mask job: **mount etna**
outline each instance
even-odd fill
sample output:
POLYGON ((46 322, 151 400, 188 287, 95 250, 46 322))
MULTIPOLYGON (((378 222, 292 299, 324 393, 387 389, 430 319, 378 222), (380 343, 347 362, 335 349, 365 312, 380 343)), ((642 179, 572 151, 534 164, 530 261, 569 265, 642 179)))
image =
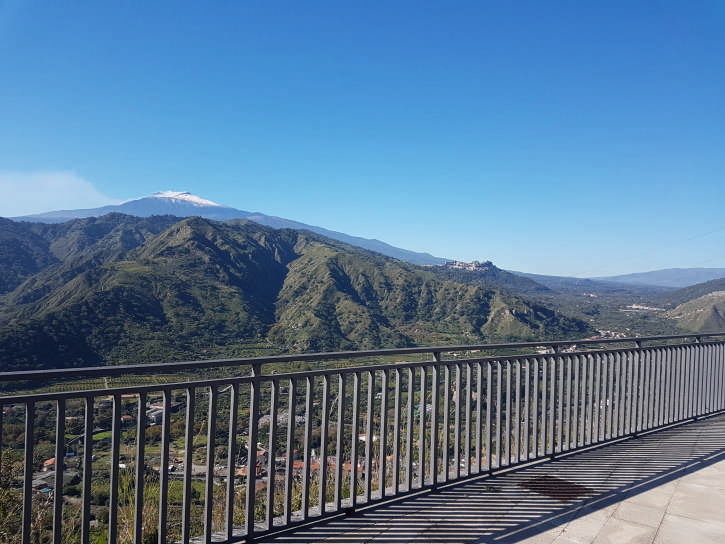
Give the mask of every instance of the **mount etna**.
POLYGON ((721 283, 716 281, 679 291, 666 287, 567 278, 527 277, 502 270, 490 263, 454 263, 369 240, 364 248, 361 239, 297 223, 227 208, 186 193, 162 193, 112 208, 47 213, 39 216, 0 220, 0 371, 110 364, 156 362, 314 351, 584 338, 611 329, 631 334, 720 329, 722 321, 721 283))

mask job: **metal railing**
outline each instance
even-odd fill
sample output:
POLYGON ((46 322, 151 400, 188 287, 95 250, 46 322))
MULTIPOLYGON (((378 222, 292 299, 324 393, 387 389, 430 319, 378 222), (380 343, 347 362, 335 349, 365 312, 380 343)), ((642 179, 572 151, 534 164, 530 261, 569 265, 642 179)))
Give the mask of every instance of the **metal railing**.
POLYGON ((547 458, 725 410, 725 335, 688 335, 556 342, 398 349, 67 370, 0 373, 0 384, 41 382, 66 390, 1 396, 2 464, 0 468, 0 498, 8 515, 0 523, 0 534, 10 531, 9 541, 28 543, 52 537, 52 542, 239 542, 383 501, 539 459, 547 458), (113 385, 147 373, 155 377, 145 385, 113 385), (101 380, 102 389, 74 380, 101 380), (296 365, 307 365, 307 371, 289 371, 296 365), (516 355, 490 355, 505 350, 516 355))

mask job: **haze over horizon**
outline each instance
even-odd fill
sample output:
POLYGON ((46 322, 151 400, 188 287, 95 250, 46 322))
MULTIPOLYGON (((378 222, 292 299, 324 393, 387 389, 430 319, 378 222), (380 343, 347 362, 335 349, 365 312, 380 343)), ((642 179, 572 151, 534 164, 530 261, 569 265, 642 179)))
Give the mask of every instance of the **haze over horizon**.
POLYGON ((721 212, 725 194, 725 74, 723 70, 725 5, 719 1, 565 2, 408 2, 383 3, 275 2, 214 5, 161 2, 132 8, 122 3, 98 5, 11 0, 0 4, 0 195, 0 216, 9 217, 65 209, 88 208, 139 198, 161 190, 187 191, 220 204, 289 219, 461 261, 490 260, 504 269, 563 276, 600 277, 668 268, 725 267, 725 221, 721 212))

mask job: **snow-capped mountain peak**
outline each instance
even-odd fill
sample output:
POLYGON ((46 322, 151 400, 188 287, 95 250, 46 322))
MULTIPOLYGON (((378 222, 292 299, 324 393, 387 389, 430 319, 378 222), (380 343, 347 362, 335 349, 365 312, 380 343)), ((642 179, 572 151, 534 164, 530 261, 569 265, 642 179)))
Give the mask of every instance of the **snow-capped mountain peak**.
POLYGON ((151 197, 156 198, 163 198, 186 202, 198 206, 206 206, 227 207, 214 202, 197 196, 185 191, 160 191, 152 194, 151 197))

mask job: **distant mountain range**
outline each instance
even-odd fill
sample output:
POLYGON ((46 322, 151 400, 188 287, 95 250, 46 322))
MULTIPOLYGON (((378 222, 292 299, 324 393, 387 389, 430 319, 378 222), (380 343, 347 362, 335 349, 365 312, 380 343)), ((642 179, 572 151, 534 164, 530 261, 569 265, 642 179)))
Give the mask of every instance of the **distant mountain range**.
POLYGON ((10 218, 17 221, 26 221, 52 223, 58 223, 80 218, 97 217, 114 212, 141 217, 150 217, 156 215, 169 215, 179 217, 198 216, 219 221, 234 219, 247 219, 263 225, 275 228, 288 228, 312 231, 327 237, 415 264, 430 265, 445 263, 445 259, 433 256, 427 253, 414 252, 396 247, 375 239, 362 238, 291 220, 267 215, 257 212, 249 212, 218 204, 186 192, 165 191, 155 193, 150 196, 129 201, 116 205, 104 206, 100 208, 56 211, 10 218))
POLYGON ((662 287, 681 288, 721 278, 725 278, 725 268, 673 268, 648 272, 623 275, 600 278, 593 278, 598 280, 635 285, 644 285, 662 287))
MULTIPOLYGON (((244 219, 275 228, 288 228, 311 231, 336 240, 414 264, 423 265, 442 265, 451 260, 422 252, 416 252, 393 246, 379 240, 363 238, 292 220, 271 216, 258 212, 250 212, 219 204, 186 192, 164 191, 116 205, 104 206, 100 208, 56 211, 10 218, 17 221, 56 223, 82 218, 97 217, 114 212, 141 217, 150 217, 156 215, 169 215, 177 217, 187 217, 198 216, 214 220, 244 219)), ((538 285, 553 288, 564 285, 570 288, 574 284, 581 286, 586 282, 595 282, 600 289, 608 284, 619 284, 670 288, 675 289, 725 277, 725 268, 679 268, 607 277, 586 279, 547 276, 518 272, 511 273, 534 280, 538 285)), ((459 269, 451 274, 465 275, 465 270, 459 269)))
POLYGON ((680 289, 602 280, 516 274, 502 270, 489 261, 468 263, 449 261, 439 265, 417 265, 313 232, 309 229, 271 228, 246 218, 218 221, 200 217, 193 210, 219 214, 240 213, 189 195, 155 196, 145 204, 164 204, 148 217, 115 213, 57 222, 0 220, 0 370, 130 362, 203 359, 292 352, 553 339, 582 338, 603 330, 627 334, 666 334, 722 331, 725 326, 725 279, 717 279, 680 289), (169 206, 193 217, 182 218, 163 213, 169 206))
POLYGON ((216 358, 279 353, 584 337, 595 332, 589 324, 494 286, 498 281, 516 286, 517 278, 492 266, 482 266, 481 277, 452 279, 444 267, 416 266, 304 230, 271 228, 237 218, 221 222, 198 217, 182 218, 165 215, 144 218, 114 213, 59 223, 17 222, 0 218, 0 370, 216 358))

